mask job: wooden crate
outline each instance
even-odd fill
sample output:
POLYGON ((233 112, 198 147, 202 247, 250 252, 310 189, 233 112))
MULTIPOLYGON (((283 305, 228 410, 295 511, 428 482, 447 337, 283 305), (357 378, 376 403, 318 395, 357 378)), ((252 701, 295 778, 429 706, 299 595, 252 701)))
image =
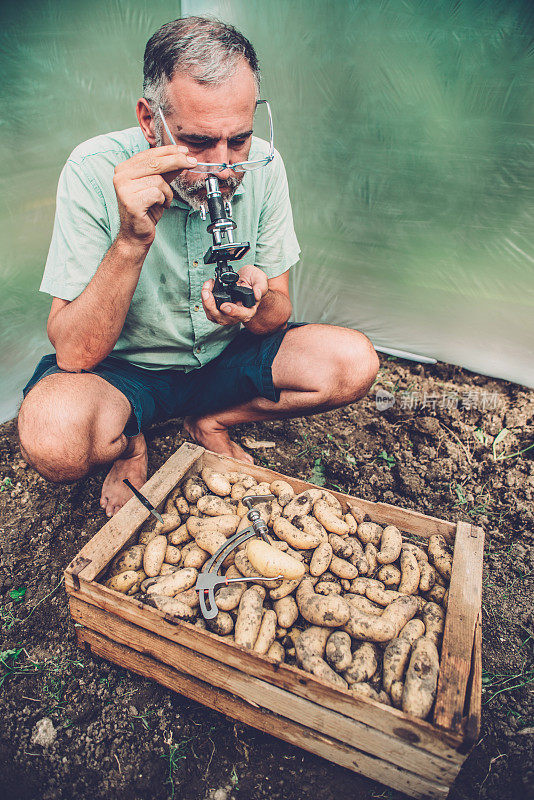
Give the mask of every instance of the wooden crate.
MULTIPOLYGON (((136 542, 136 535, 149 514, 134 497, 84 546, 65 571, 65 584, 80 646, 240 721, 417 798, 446 798, 450 787, 479 734, 481 710, 481 599, 483 529, 461 522, 456 524, 384 503, 375 503, 332 491, 343 504, 354 499, 376 523, 397 525, 402 531, 424 537, 440 532, 454 545, 453 568, 442 648, 441 665, 433 723, 413 718, 399 710, 341 690, 297 668, 276 663, 185 622, 178 623, 160 611, 96 583, 113 557, 127 544, 136 542)), ((160 511, 169 492, 185 477, 208 465, 221 471, 240 470, 267 482, 281 477, 301 492, 311 484, 276 472, 217 455, 195 445, 183 444, 145 484, 143 491, 160 511)))

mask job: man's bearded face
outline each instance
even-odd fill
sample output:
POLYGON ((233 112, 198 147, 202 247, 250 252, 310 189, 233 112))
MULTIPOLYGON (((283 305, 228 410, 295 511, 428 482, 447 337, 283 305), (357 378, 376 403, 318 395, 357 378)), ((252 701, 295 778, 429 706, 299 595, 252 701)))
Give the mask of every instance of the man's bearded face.
MULTIPOLYGON (((215 86, 201 84, 189 75, 177 72, 165 87, 166 105, 169 109, 169 115, 165 114, 171 132, 177 144, 189 147, 189 153, 201 163, 236 163, 246 161, 250 152, 254 114, 256 106, 256 86, 253 74, 247 62, 243 59, 236 70, 227 80, 215 86)), ((206 203, 205 175, 184 169, 170 185, 176 196, 196 210, 206 203)), ((230 200, 245 175, 226 169, 219 174, 215 173, 224 199, 230 200)), ((148 140, 153 147, 171 143, 160 122, 156 119, 153 130, 154 144, 148 140)))

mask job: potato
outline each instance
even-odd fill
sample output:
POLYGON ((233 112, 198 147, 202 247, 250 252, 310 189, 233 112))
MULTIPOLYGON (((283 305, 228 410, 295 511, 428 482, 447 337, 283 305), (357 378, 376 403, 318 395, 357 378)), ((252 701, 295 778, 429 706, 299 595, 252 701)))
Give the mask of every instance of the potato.
POLYGON ((187 568, 191 568, 200 569, 210 557, 210 553, 204 549, 193 543, 186 551, 184 547, 182 565, 187 568))
POLYGON ((298 617, 298 608, 295 599, 289 595, 274 602, 273 607, 277 617, 278 625, 284 628, 290 628, 296 621, 298 617))
MULTIPOLYGON (((255 502, 253 506, 254 510, 258 512, 265 523, 269 525, 272 509, 272 502, 271 500, 263 502, 255 502)), ((242 502, 247 496, 251 496, 255 494, 255 490, 249 490, 239 502, 235 512, 240 518, 248 519, 249 508, 242 502)), ((251 524, 249 520, 248 522, 249 526, 251 524)))
POLYGON ((269 595, 272 600, 278 600, 290 595, 300 584, 300 580, 283 580, 280 585, 269 589, 269 595))
POLYGON ((420 547, 410 542, 403 542, 401 550, 406 551, 412 552, 415 556, 418 562, 419 563, 428 562, 428 556, 426 552, 420 547))
POLYGON ((356 594, 351 594, 349 595, 345 595, 345 598, 350 605, 354 605, 354 607, 367 614, 371 614, 375 616, 382 616, 384 609, 378 605, 375 604, 367 598, 356 594))
POLYGON ((143 568, 146 574, 150 577, 158 575, 164 560, 167 546, 167 540, 165 536, 161 535, 157 535, 147 544, 143 556, 143 568))
MULTIPOLYGON (((215 597, 218 608, 222 611, 231 611, 237 608, 242 595, 247 587, 246 583, 231 583, 224 585, 215 591, 215 597)), ((242 578, 241 574, 233 564, 226 571, 226 578, 242 578)))
POLYGON ((400 567, 402 575, 398 590, 399 594, 412 595, 416 593, 419 586, 420 576, 420 570, 419 565, 415 556, 411 551, 402 551, 400 562, 400 567))
POLYGON ((173 565, 163 562, 159 572, 158 577, 160 576, 174 573, 178 568, 177 566, 173 565))
POLYGON ((320 539, 316 536, 298 529, 283 517, 278 517, 274 520, 273 527, 274 534, 291 546, 300 549, 315 549, 320 543, 320 539))
POLYGON ((206 532, 210 532, 214 531, 227 537, 235 533, 241 519, 233 513, 228 515, 222 515, 205 519, 194 517, 189 517, 186 522, 188 532, 196 539, 198 535, 201 531, 206 532))
POLYGON ((310 562, 309 569, 312 576, 318 577, 328 570, 332 558, 333 552, 331 544, 327 542, 322 542, 314 551, 310 562))
POLYGON ((433 535, 429 537, 428 553, 429 561, 448 583, 450 581, 452 572, 452 558, 447 550, 445 538, 440 535, 433 535))
POLYGON ((139 533, 138 540, 139 545, 145 546, 154 538, 158 535, 157 531, 153 529, 149 530, 144 530, 139 533))
POLYGON ((402 705, 402 695, 404 688, 403 682, 399 681, 394 681, 391 686, 390 691, 390 695, 392 704, 395 708, 400 709, 402 705))
POLYGON ((138 544, 120 552, 112 561, 108 577, 111 577, 125 571, 138 570, 142 567, 145 546, 138 544))
POLYGON ((271 645, 266 654, 269 658, 273 659, 276 663, 282 663, 285 659, 285 651, 283 646, 281 643, 275 641, 271 645))
POLYGON ((378 666, 378 651, 376 645, 369 642, 365 642, 357 648, 352 657, 351 662, 342 675, 349 684, 359 683, 367 681, 375 674, 378 666))
POLYGON ((290 500, 283 508, 283 514, 287 519, 291 519, 296 516, 304 516, 310 513, 313 505, 312 500, 307 493, 301 493, 290 500))
POLYGON ((439 668, 439 658, 436 646, 427 636, 420 638, 415 642, 407 671, 402 698, 402 710, 406 713, 422 719, 426 718, 430 711, 435 698, 439 668))
POLYGON ((379 617, 375 615, 364 612, 357 608, 353 604, 349 604, 350 612, 350 619, 343 629, 355 639, 361 639, 379 643, 385 643, 396 637, 401 628, 414 616, 417 610, 417 603, 414 597, 402 596, 390 604, 379 617))
POLYGON ((427 602, 423 608, 422 612, 423 620, 425 627, 425 637, 429 639, 438 647, 441 641, 445 622, 445 613, 442 607, 434 602, 427 602))
POLYGON ((249 560, 245 549, 235 551, 235 560, 234 562, 235 566, 241 575, 248 578, 253 578, 258 577, 258 572, 249 560))
POLYGON ((401 572, 399 568, 393 564, 383 564, 378 571, 377 578, 383 583, 386 588, 394 588, 399 585, 401 578, 401 572))
POLYGON ((318 538, 320 542, 328 542, 328 534, 325 528, 318 522, 314 516, 310 515, 305 515, 300 517, 294 516, 290 522, 297 528, 318 538))
POLYGON ((447 590, 442 586, 436 583, 429 592, 426 593, 426 598, 429 600, 437 603, 443 605, 445 596, 447 594, 447 590))
POLYGON ((349 536, 356 536, 357 532, 358 523, 355 518, 351 513, 343 514, 343 519, 349 527, 349 536))
POLYGON ((178 593, 173 597, 177 600, 184 603, 190 607, 195 608, 199 606, 199 593, 194 587, 189 589, 178 593))
POLYGON ((205 483, 201 480, 199 476, 193 476, 186 480, 183 486, 183 495, 190 504, 196 504, 200 498, 207 493, 207 488, 205 483))
POLYGON ((347 539, 342 537, 337 534, 328 534, 328 540, 332 548, 333 554, 341 558, 348 559, 353 555, 353 548, 351 543, 347 539))
POLYGON ((239 483, 244 477, 250 477, 246 473, 242 473, 237 471, 232 471, 224 473, 227 479, 230 483, 232 485, 239 483))
POLYGON ((333 581, 321 580, 315 586, 315 591, 317 594, 328 595, 342 595, 342 589, 341 584, 333 581))
POLYGON ((283 480, 275 480, 270 485, 270 491, 278 498, 278 502, 283 509, 294 497, 295 493, 292 486, 287 482, 283 480))
POLYGON ((379 564, 391 564, 397 560, 401 554, 402 542, 402 537, 401 533, 397 527, 393 525, 389 525, 383 530, 380 545, 380 550, 376 557, 379 564))
POLYGON ((347 499, 347 505, 350 513, 354 518, 358 525, 364 521, 366 515, 364 511, 353 501, 347 499))
POLYGON ((419 606, 417 599, 412 596, 401 596, 387 606, 382 615, 382 619, 391 620, 394 622, 396 631, 394 636, 398 636, 399 632, 406 624, 410 620, 414 617, 418 610, 419 606))
POLYGON ((236 644, 252 650, 257 639, 261 624, 262 618, 263 600, 259 593, 252 586, 244 592, 240 600, 236 622, 234 636, 236 644))
POLYGON ((382 534, 382 527, 376 523, 370 522, 363 522, 358 525, 358 537, 364 545, 371 543, 376 547, 379 546, 382 534))
POLYGON ((390 692, 393 681, 402 681, 407 667, 411 649, 411 642, 406 638, 396 638, 389 642, 385 649, 383 657, 383 676, 382 680, 385 691, 390 692))
POLYGON ((357 594, 365 595, 368 587, 375 586, 380 589, 385 589, 384 585, 378 580, 366 577, 358 577, 353 580, 351 584, 350 591, 357 594))
POLYGON ((148 595, 156 594, 162 596, 173 597, 180 592, 184 592, 195 585, 198 575, 197 570, 192 568, 183 568, 171 574, 158 578, 153 584, 148 587, 147 592, 148 595))
POLYGON ((172 545, 167 545, 164 558, 164 562, 168 564, 175 565, 179 565, 182 559, 181 552, 179 548, 172 545))
POLYGON ((349 559, 351 562, 358 570, 359 575, 364 576, 370 574, 369 566, 361 543, 357 537, 353 536, 348 536, 344 540, 351 545, 353 552, 349 559))
POLYGON ((214 618, 206 619, 206 627, 212 632, 220 636, 227 636, 233 632, 234 628, 234 621, 229 613, 220 610, 214 618))
POLYGON ((411 645, 419 638, 425 634, 425 626, 422 620, 418 619, 410 619, 402 628, 398 634, 399 638, 404 638, 409 641, 411 645))
POLYGON ((182 620, 191 621, 195 619, 197 612, 195 609, 177 599, 165 595, 151 594, 149 598, 151 603, 158 609, 172 617, 175 617, 182 620))
POLYGON ((178 528, 183 523, 180 515, 175 507, 170 511, 162 514, 163 523, 158 521, 156 524, 154 529, 157 534, 165 535, 178 528))
POLYGON ((221 473, 206 467, 201 472, 201 476, 208 489, 215 495, 222 497, 230 495, 231 489, 231 485, 227 478, 221 473))
POLYGON ((336 511, 323 499, 318 499, 313 505, 313 514, 318 521, 328 532, 336 534, 340 536, 344 536, 348 535, 350 530, 348 524, 336 514, 336 511))
POLYGON ((213 556, 219 548, 225 545, 227 538, 224 534, 215 530, 208 530, 204 529, 197 533, 194 538, 195 538, 196 545, 213 556))
POLYGON ((303 577, 305 573, 305 568, 303 563, 295 559, 288 554, 257 538, 253 538, 248 541, 247 546, 247 556, 252 566, 256 568, 259 574, 266 577, 274 577, 281 576, 286 579, 299 579, 303 577))
POLYGON ((215 517, 225 515, 231 515, 235 513, 234 507, 232 504, 218 496, 214 495, 204 495, 198 500, 197 507, 202 513, 211 517, 215 517))
POLYGON ((231 494, 230 496, 232 500, 236 500, 238 501, 242 499, 248 489, 241 483, 236 483, 232 485, 231 494))
POLYGON ((275 642, 277 616, 275 610, 266 610, 263 616, 257 638, 253 648, 254 652, 261 654, 266 654, 271 646, 275 642))
POLYGON ((105 581, 104 586, 115 591, 125 594, 135 585, 137 584, 139 576, 137 570, 129 570, 118 573, 105 581))
POLYGON ((309 578, 305 578, 300 584, 296 593, 296 600, 300 613, 305 620, 316 626, 335 627, 345 625, 350 616, 350 611, 348 603, 340 597, 334 596, 325 596, 319 595, 314 592, 313 585, 309 578))
POLYGON ((421 592, 427 592, 431 590, 436 581, 436 574, 434 569, 428 562, 419 562, 420 578, 418 590, 421 592))
POLYGON ((351 640, 349 635, 342 631, 335 631, 330 635, 326 644, 326 659, 330 666, 338 672, 343 672, 350 664, 352 660, 351 645, 351 640))
POLYGON ((174 506, 182 518, 185 518, 189 515, 190 511, 189 505, 187 501, 183 496, 179 496, 174 498, 174 506))
POLYGON ((401 596, 400 592, 393 590, 386 590, 385 588, 371 585, 366 588, 366 592, 365 594, 368 599, 377 604, 383 606, 387 606, 401 596))
POLYGON ((347 579, 350 581, 358 576, 358 571, 356 567, 348 561, 333 555, 329 567, 330 572, 343 579, 347 579))
POLYGON ((356 695, 365 697, 390 706, 390 700, 387 694, 382 691, 378 692, 371 686, 367 683, 354 683, 349 687, 349 691, 356 695))
POLYGON ((141 589, 141 585, 147 577, 145 572, 141 569, 136 571, 138 576, 136 581, 126 593, 126 594, 130 596, 136 594, 141 589))
POLYGON ((368 565, 368 569, 367 574, 370 576, 374 574, 376 570, 378 565, 377 558, 378 553, 377 549, 373 543, 371 541, 365 545, 364 553, 368 565))
POLYGON ((336 672, 330 667, 324 659, 314 656, 309 659, 307 663, 307 667, 302 667, 319 679, 335 685, 339 688, 346 689, 347 685, 346 681, 336 672))
POLYGON ((262 602, 265 600, 266 596, 266 591, 265 586, 259 583, 255 583, 257 584, 249 584, 252 589, 258 593, 262 600, 262 602))
POLYGON ((182 524, 179 528, 169 533, 167 539, 169 545, 176 546, 187 543, 192 538, 185 524, 182 524))

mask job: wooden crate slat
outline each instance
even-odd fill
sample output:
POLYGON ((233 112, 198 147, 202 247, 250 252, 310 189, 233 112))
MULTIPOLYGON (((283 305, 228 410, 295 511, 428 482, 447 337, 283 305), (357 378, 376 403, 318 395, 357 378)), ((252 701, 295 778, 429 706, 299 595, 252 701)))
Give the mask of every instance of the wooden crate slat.
MULTIPOLYGON (((458 773, 459 767, 408 744, 396 738, 304 699, 297 697, 285 690, 249 675, 245 672, 201 655, 190 649, 161 638, 117 617, 113 624, 113 638, 116 642, 153 657, 192 676, 209 675, 210 685, 227 690, 246 701, 252 701, 272 712, 315 729, 332 738, 371 754, 380 754, 381 758, 400 767, 408 765, 419 775, 440 782, 452 782, 458 773)), ((102 610, 74 598, 70 599, 72 617, 84 626, 105 635, 109 632, 109 615, 102 610)))
POLYGON ((262 711, 220 689, 214 690, 207 684, 145 655, 136 652, 127 647, 117 644, 98 633, 81 628, 76 630, 79 645, 87 644, 92 652, 139 674, 152 679, 172 690, 176 691, 257 729, 276 736, 283 740, 365 776, 379 781, 412 797, 422 800, 445 800, 448 794, 448 786, 426 779, 331 739, 311 729, 266 711, 262 711))
POLYGON ((475 628, 473 651, 471 680, 469 705, 465 727, 465 740, 460 751, 468 753, 476 743, 480 734, 482 705, 482 633, 481 612, 479 612, 475 628))
POLYGON ((353 697, 296 668, 284 664, 278 665, 268 659, 220 639, 216 636, 186 623, 172 624, 165 620, 163 612, 144 605, 97 584, 82 580, 80 591, 75 591, 71 577, 66 574, 66 588, 70 594, 170 640, 286 689, 299 696, 311 700, 406 741, 412 745, 435 754, 453 763, 463 763, 464 757, 455 752, 462 742, 462 737, 444 731, 436 733, 436 729, 428 722, 408 717, 401 711, 364 698, 353 697))
MULTIPOLYGON (((437 534, 444 535, 449 541, 454 538, 456 527, 453 523, 415 511, 380 502, 373 502, 342 493, 328 488, 329 493, 337 497, 345 509, 349 501, 357 504, 362 510, 370 515, 375 522, 386 524, 392 524, 409 533, 427 538, 432 535, 437 534)), ((202 459, 203 465, 222 471, 228 471, 237 470, 251 475, 261 481, 266 480, 270 482, 276 479, 282 479, 290 483, 296 491, 301 492, 313 485, 308 482, 282 474, 267 468, 243 462, 205 450, 202 459)))
MULTIPOLYGON (((104 568, 150 515, 149 511, 133 496, 100 530, 83 548, 66 570, 76 572, 80 564, 79 558, 87 559, 88 563, 77 574, 87 580, 93 580, 104 568)), ((201 458, 204 448, 185 442, 142 487, 142 491, 152 503, 157 508, 195 462, 201 458)))
POLYGON ((441 660, 434 717, 434 723, 447 729, 460 732, 462 727, 467 688, 471 667, 475 629, 481 606, 482 586, 482 561, 484 538, 483 529, 464 522, 458 522, 455 540, 452 575, 449 590, 449 598, 442 645, 441 660))

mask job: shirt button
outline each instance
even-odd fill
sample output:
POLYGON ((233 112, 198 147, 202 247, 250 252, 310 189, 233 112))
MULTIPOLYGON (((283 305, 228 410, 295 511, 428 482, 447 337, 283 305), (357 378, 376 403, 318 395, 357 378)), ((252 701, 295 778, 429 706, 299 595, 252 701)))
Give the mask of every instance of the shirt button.
POLYGON ((197 312, 200 310, 200 306, 199 305, 195 305, 194 307, 194 311, 197 312))
POLYGON ((201 346, 197 346, 194 348, 196 353, 200 353, 202 351, 202 347, 201 346))
POLYGON ((196 267, 198 266, 198 261, 194 260, 196 261, 193 261, 193 266, 196 267))

